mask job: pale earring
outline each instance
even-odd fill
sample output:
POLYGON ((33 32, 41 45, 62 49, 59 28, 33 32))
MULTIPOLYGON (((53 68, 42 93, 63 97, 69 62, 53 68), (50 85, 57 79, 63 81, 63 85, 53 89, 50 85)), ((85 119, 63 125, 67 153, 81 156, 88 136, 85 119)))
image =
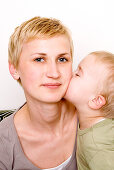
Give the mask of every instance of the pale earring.
POLYGON ((18 80, 20 78, 17 71, 15 71, 13 75, 14 79, 18 80))

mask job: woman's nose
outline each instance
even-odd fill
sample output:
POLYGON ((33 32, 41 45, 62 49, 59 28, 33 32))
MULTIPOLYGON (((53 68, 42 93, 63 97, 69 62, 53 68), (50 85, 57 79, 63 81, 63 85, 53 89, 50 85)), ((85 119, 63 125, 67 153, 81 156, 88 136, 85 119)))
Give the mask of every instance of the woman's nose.
POLYGON ((57 63, 51 63, 47 65, 47 68, 46 73, 47 77, 54 78, 56 79, 60 77, 59 65, 58 67, 57 63))

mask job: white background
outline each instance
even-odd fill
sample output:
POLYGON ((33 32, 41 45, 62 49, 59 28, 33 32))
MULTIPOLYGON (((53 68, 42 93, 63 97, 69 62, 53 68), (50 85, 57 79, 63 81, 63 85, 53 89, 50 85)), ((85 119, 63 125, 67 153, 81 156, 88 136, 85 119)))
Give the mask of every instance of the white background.
POLYGON ((74 61, 73 68, 75 68, 81 59, 90 52, 97 50, 105 50, 114 53, 114 0, 4 0, 0 2, 0 109, 13 109, 19 107, 25 100, 22 88, 18 84, 17 82, 13 80, 9 73, 7 60, 8 56, 7 50, 8 46, 8 41, 10 36, 14 30, 14 28, 21 24, 22 22, 31 18, 35 16, 50 17, 59 19, 71 30, 74 43, 74 61))

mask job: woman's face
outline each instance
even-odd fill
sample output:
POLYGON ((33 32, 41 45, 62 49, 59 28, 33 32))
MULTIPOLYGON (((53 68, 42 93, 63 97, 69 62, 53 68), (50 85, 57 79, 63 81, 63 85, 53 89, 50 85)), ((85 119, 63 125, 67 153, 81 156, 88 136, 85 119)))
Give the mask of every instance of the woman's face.
POLYGON ((57 102, 61 100, 65 93, 72 75, 72 60, 70 50, 70 43, 67 37, 62 35, 63 36, 58 36, 46 39, 36 39, 26 43, 23 46, 21 55, 19 61, 18 69, 17 70, 19 77, 20 77, 22 86, 23 86, 26 97, 30 99, 34 99, 42 102, 51 103, 57 102))

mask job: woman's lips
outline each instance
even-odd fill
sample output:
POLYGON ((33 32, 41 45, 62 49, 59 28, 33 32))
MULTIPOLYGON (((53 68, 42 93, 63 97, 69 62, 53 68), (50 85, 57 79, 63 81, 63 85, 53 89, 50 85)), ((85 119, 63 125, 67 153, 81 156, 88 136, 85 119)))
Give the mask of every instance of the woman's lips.
POLYGON ((42 85, 44 86, 51 89, 55 89, 61 86, 61 84, 59 83, 46 83, 42 85))

